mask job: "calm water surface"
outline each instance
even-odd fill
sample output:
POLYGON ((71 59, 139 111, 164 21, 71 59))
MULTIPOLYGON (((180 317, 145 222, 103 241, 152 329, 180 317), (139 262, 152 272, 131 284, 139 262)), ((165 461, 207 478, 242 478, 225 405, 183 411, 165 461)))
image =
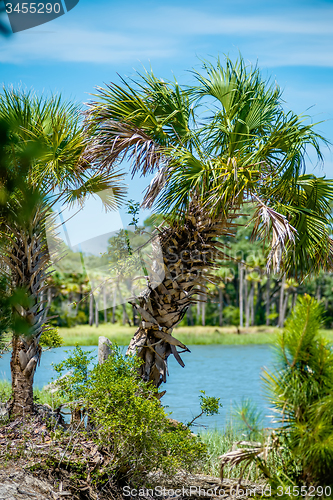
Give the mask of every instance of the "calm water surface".
MULTIPOLYGON (((162 400, 163 404, 168 407, 168 411, 172 411, 172 417, 183 422, 187 422, 200 413, 199 390, 205 390, 207 396, 219 397, 223 406, 218 416, 204 417, 199 418, 200 423, 210 428, 222 428, 232 405, 241 402, 242 398, 251 398, 262 411, 265 416, 265 425, 272 425, 268 417, 271 413, 264 398, 260 377, 263 367, 272 367, 272 351, 270 346, 264 345, 232 346, 214 345, 206 346, 189 346, 191 353, 183 353, 182 357, 185 363, 185 368, 180 367, 173 356, 169 356, 169 369, 170 375, 167 382, 162 389, 168 390, 162 400)), ((40 365, 35 373, 35 385, 41 388, 57 376, 52 367, 51 363, 58 363, 68 355, 64 351, 73 351, 73 347, 61 347, 43 353, 40 365)), ((10 353, 6 353, 0 360, 0 379, 10 380, 10 353)), ((83 347, 83 351, 91 351, 97 355, 97 347, 83 347)))

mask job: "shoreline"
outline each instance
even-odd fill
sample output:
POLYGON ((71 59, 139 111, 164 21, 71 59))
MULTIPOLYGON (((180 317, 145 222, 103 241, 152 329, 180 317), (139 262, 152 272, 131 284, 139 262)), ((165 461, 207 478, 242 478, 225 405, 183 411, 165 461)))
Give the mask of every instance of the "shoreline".
MULTIPOLYGON (((249 345, 254 344, 259 345, 272 344, 281 330, 275 327, 268 327, 264 325, 240 329, 234 326, 223 327, 205 326, 207 327, 198 326, 192 327, 184 326, 175 328, 172 335, 186 345, 249 345)), ((63 346, 72 346, 78 344, 82 346, 89 346, 98 345, 98 337, 103 335, 119 345, 128 345, 137 327, 124 326, 111 324, 102 324, 98 327, 86 325, 77 325, 71 328, 59 328, 59 333, 63 340, 63 346)), ((333 330, 321 330, 321 332, 329 341, 333 343, 333 330)))

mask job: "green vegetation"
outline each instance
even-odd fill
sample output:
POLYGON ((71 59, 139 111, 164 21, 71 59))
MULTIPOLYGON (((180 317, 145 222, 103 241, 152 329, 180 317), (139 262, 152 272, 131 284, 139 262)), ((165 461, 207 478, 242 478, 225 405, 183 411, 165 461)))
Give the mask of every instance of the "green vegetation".
MULTIPOLYGON (((48 390, 42 389, 34 388, 33 396, 34 398, 34 402, 40 404, 45 404, 49 405, 53 409, 55 409, 65 402, 64 400, 58 392, 52 392, 48 390)), ((12 390, 11 389, 11 382, 7 381, 0 380, 0 403, 6 403, 10 399, 12 390)))
POLYGON ((269 477, 274 485, 283 484, 287 486, 294 484, 333 486, 332 470, 333 466, 333 424, 332 420, 333 406, 333 353, 330 343, 320 334, 319 329, 322 323, 322 306, 310 297, 306 296, 299 301, 284 330, 278 338, 276 352, 276 368, 273 373, 265 372, 264 377, 270 403, 275 411, 277 420, 282 427, 275 432, 279 443, 276 447, 286 447, 289 452, 289 460, 281 464, 278 477, 269 477))
MULTIPOLYGON (((55 367, 60 375, 70 369, 70 374, 64 378, 60 378, 57 383, 61 397, 72 405, 72 413, 84 421, 84 416, 88 415, 88 424, 87 431, 98 446, 114 458, 103 471, 103 475, 125 476, 132 481, 138 481, 145 472, 161 469, 167 473, 174 473, 177 469, 192 470, 200 469, 206 457, 206 447, 196 436, 192 435, 188 427, 181 424, 175 426, 169 419, 159 401, 157 389, 138 378, 136 373, 140 360, 132 357, 124 357, 120 352, 119 348, 115 345, 112 353, 103 365, 96 365, 90 373, 87 368, 91 357, 79 347, 62 363, 55 367)), ((204 413, 211 414, 217 413, 219 404, 216 398, 201 396, 204 413)))
POLYGON ((260 416, 248 400, 233 411, 237 418, 233 421, 232 432, 228 430, 224 433, 204 433, 202 438, 209 446, 211 459, 208 465, 214 469, 214 458, 227 445, 230 434, 238 436, 238 446, 225 452, 222 461, 224 475, 234 465, 241 467, 245 477, 254 473, 266 479, 272 487, 272 491, 282 498, 289 498, 283 493, 294 488, 306 487, 333 488, 333 423, 332 419, 333 407, 333 355, 331 344, 319 333, 322 322, 322 306, 308 295, 299 300, 283 331, 278 336, 276 342, 276 364, 273 372, 264 372, 263 379, 269 403, 275 415, 275 424, 279 424, 274 430, 261 428, 260 416), (249 438, 255 442, 248 442, 249 438), (246 440, 243 444, 240 439, 246 440))
MULTIPOLYGON (((10 316, 6 321, 13 339, 12 348, 11 373, 13 382, 13 391, 10 412, 14 415, 33 413, 33 381, 41 350, 39 344, 43 332, 49 319, 50 300, 47 296, 51 262, 51 255, 56 250, 61 251, 56 240, 55 229, 52 225, 52 214, 56 203, 73 203, 80 200, 83 204, 88 196, 103 190, 113 189, 113 197, 105 197, 104 206, 109 209, 122 200, 125 191, 120 184, 119 177, 111 168, 105 169, 90 165, 84 156, 86 148, 79 107, 70 102, 65 102, 58 96, 37 96, 34 92, 4 87, 0 95, 0 280, 8 278, 5 289, 0 287, 0 314, 10 316), (53 242, 50 249, 50 237, 53 242)), ((53 330, 49 329, 48 338, 53 330)))
MULTIPOLYGON (((210 345, 214 344, 231 345, 268 344, 274 342, 279 331, 277 328, 264 326, 256 327, 243 328, 238 331, 236 327, 214 327, 208 326, 204 327, 200 326, 190 327, 177 327, 175 330, 175 336, 182 342, 187 345, 210 345)), ((136 329, 135 327, 124 326, 117 324, 109 324, 100 324, 98 328, 94 326, 84 325, 80 325, 70 328, 59 328, 59 333, 63 340, 63 346, 72 346, 78 344, 82 346, 94 346, 98 345, 98 337, 103 335, 119 345, 128 345, 136 329)), ((321 330, 330 341, 333 342, 333 330, 321 330)))
MULTIPOLYGON (((242 212, 249 213, 247 217, 239 217, 237 222, 241 225, 236 229, 234 237, 220 237, 219 241, 228 247, 228 254, 237 259, 243 259, 246 264, 246 269, 233 261, 223 263, 215 272, 218 282, 208 286, 207 302, 196 305, 191 305, 181 323, 181 327, 198 327, 204 325, 219 328, 236 327, 240 325, 240 301, 243 300, 243 328, 249 329, 254 326, 279 326, 292 311, 298 297, 307 293, 325 304, 324 328, 331 329, 333 325, 333 278, 330 272, 320 271, 318 276, 309 276, 302 282, 292 279, 283 280, 277 274, 267 277, 265 254, 267 250, 260 241, 251 239, 253 224, 248 223, 254 212, 253 208, 249 207, 242 212), (243 288, 241 288, 241 279, 243 279, 243 288)), ((50 293, 52 297, 52 304, 50 314, 58 316, 52 320, 52 324, 68 328, 78 325, 86 325, 89 321, 89 283, 86 276, 82 274, 77 266, 78 259, 69 251, 63 273, 55 272, 50 280, 50 293), (76 302, 76 309, 70 306, 76 302)), ((133 307, 129 304, 117 306, 90 316, 90 323, 95 323, 97 318, 98 325, 103 327, 106 317, 107 323, 117 324, 120 331, 127 324, 138 325, 138 318, 133 312, 133 307)), ((151 231, 151 218, 146 220, 143 229, 151 231)), ((110 286, 105 286, 106 296, 110 295, 110 286)), ((91 256, 86 258, 96 261, 100 258, 91 256)))

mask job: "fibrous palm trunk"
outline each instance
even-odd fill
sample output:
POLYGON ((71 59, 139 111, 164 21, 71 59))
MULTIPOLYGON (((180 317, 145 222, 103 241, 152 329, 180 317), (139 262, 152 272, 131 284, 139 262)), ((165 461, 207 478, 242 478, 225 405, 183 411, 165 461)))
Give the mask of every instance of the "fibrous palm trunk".
POLYGON ((223 324, 223 291, 221 287, 218 288, 219 294, 219 326, 222 326, 223 324))
POLYGON ((279 315, 278 324, 279 328, 283 328, 284 322, 284 305, 285 285, 285 275, 283 275, 281 281, 280 287, 279 306, 279 315))
POLYGON ((270 318, 269 319, 270 311, 270 278, 268 274, 267 278, 266 287, 266 326, 269 326, 270 318))
POLYGON ((251 282, 250 291, 250 295, 249 299, 250 305, 250 322, 251 326, 254 326, 254 303, 255 287, 255 283, 253 282, 251 282))
MULTIPOLYGON (((93 320, 94 302, 94 297, 92 292, 91 291, 89 298, 89 325, 92 326, 93 326, 93 320)), ((93 286, 92 287, 93 289, 93 286)))
POLYGON ((206 281, 215 281, 215 276, 209 272, 217 265, 218 260, 227 256, 219 249, 223 245, 214 240, 218 236, 229 233, 230 223, 223 217, 212 220, 207 217, 203 209, 196 207, 190 209, 185 217, 169 226, 158 230, 160 242, 163 251, 164 269, 156 269, 156 273, 165 272, 163 280, 156 288, 149 288, 146 293, 132 302, 141 316, 141 322, 131 341, 127 353, 137 353, 143 362, 139 371, 142 378, 146 381, 152 381, 157 388, 165 380, 168 372, 167 363, 168 355, 173 354, 180 365, 185 366, 176 347, 184 352, 189 350, 183 343, 172 336, 173 328, 181 321, 189 306, 206 296, 206 281))
POLYGON ((44 209, 37 209, 28 228, 24 229, 13 224, 2 233, 8 241, 7 249, 1 257, 3 264, 7 266, 16 296, 13 308, 13 324, 17 327, 13 334, 11 363, 12 389, 12 399, 10 405, 11 414, 17 416, 25 415, 33 412, 33 381, 36 368, 40 361, 41 349, 39 342, 47 316, 48 309, 47 300, 43 301, 44 292, 48 287, 46 279, 49 274, 47 270, 49 266, 49 256, 46 244, 44 227, 45 213, 44 209))
POLYGON ((243 300, 244 290, 243 277, 244 275, 243 264, 239 264, 238 266, 239 272, 239 301, 240 321, 240 325, 239 325, 242 329, 243 325, 243 300))

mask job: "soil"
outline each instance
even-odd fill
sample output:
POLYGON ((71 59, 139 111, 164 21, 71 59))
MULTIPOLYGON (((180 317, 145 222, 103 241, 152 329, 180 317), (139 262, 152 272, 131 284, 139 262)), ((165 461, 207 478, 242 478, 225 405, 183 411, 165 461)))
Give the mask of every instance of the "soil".
POLYGON ((142 480, 151 485, 149 489, 143 484, 134 490, 107 480, 95 486, 91 478, 91 473, 101 464, 106 465, 113 458, 103 455, 93 441, 74 428, 72 433, 63 434, 62 431, 66 425, 47 405, 36 405, 36 414, 28 418, 21 418, 0 425, 0 500, 135 500, 165 500, 173 498, 178 500, 195 499, 220 498, 224 500, 253 497, 255 489, 260 496, 262 486, 246 482, 238 486, 238 480, 224 479, 222 486, 220 479, 199 474, 195 475, 180 472, 171 478, 154 472, 142 480), (75 463, 81 464, 81 469, 75 470, 75 463), (62 433, 61 439, 57 439, 57 433, 62 433))

